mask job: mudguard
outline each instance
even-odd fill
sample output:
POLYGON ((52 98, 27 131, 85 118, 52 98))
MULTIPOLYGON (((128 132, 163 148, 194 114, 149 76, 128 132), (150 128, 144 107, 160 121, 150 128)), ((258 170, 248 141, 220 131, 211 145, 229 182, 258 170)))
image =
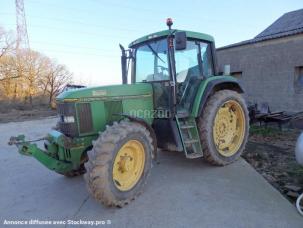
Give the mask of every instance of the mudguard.
POLYGON ((192 116, 197 117, 201 115, 207 101, 213 92, 225 89, 233 90, 238 92, 240 93, 244 93, 244 90, 237 80, 233 77, 229 76, 215 76, 205 79, 207 80, 202 81, 197 93, 194 103, 192 111, 192 116))

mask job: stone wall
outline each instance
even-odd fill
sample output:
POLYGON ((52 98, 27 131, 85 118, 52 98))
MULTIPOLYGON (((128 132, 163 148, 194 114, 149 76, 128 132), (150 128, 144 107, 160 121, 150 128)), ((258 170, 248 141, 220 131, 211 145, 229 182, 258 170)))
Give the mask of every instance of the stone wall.
POLYGON ((238 78, 246 91, 245 96, 249 103, 261 103, 266 102, 270 105, 271 111, 291 111, 289 112, 303 111, 303 89, 298 89, 296 73, 299 72, 298 67, 303 67, 303 34, 300 34, 282 38, 250 44, 228 48, 219 48, 217 51, 218 62, 220 71, 223 71, 223 67, 227 64, 231 65, 231 72, 238 78))

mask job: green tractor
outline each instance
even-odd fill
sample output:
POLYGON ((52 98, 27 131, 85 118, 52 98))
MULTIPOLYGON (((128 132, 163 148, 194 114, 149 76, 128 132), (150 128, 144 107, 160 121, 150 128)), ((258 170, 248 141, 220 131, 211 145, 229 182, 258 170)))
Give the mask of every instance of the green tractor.
POLYGON ((120 44, 122 52, 121 62, 122 68, 122 85, 117 85, 78 89, 64 92, 56 98, 57 110, 59 117, 57 128, 49 132, 44 139, 44 149, 40 149, 33 141, 26 141, 23 135, 11 138, 10 144, 16 144, 21 154, 32 156, 48 168, 58 173, 69 177, 83 174, 90 194, 98 201, 108 206, 116 206, 121 207, 127 204, 141 193, 150 173, 152 165, 152 160, 156 158, 157 148, 184 153, 186 158, 191 159, 202 157, 212 164, 223 166, 235 161, 243 152, 248 136, 249 124, 247 107, 242 96, 243 90, 235 78, 227 75, 219 75, 216 62, 214 38, 209 35, 195 32, 171 29, 172 21, 168 20, 169 29, 151 34, 138 39, 131 43, 126 51, 120 44))

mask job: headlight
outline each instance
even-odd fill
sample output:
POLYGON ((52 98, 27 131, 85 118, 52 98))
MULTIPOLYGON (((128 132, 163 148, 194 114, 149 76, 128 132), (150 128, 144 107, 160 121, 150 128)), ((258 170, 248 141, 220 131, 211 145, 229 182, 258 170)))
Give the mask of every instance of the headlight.
POLYGON ((74 123, 75 121, 74 117, 72 116, 63 116, 63 122, 66 123, 74 123))

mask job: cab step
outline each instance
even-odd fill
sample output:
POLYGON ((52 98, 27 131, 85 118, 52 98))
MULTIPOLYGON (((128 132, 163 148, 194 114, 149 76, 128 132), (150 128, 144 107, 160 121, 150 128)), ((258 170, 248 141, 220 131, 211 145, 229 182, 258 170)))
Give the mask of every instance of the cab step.
POLYGON ((190 129, 196 127, 193 125, 185 125, 180 127, 182 128, 180 129, 190 129))
POLYGON ((181 115, 182 116, 177 115, 179 116, 176 116, 176 120, 180 135, 183 147, 186 157, 187 158, 191 159, 198 158, 203 156, 203 153, 201 144, 199 134, 197 127, 195 118, 191 117, 185 117, 181 115))
POLYGON ((195 140, 185 140, 184 143, 187 144, 197 143, 199 140, 193 139, 195 140))
POLYGON ((203 153, 202 155, 199 153, 190 153, 189 155, 188 153, 186 157, 190 159, 193 159, 203 157, 203 153))

